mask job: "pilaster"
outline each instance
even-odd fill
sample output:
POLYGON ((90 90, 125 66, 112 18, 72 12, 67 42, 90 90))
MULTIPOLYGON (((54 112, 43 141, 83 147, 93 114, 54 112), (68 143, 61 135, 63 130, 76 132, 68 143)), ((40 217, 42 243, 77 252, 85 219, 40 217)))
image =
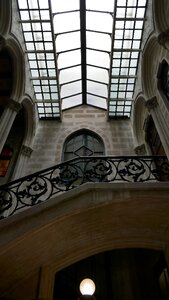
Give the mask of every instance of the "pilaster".
POLYGON ((1 152, 3 147, 5 143, 11 128, 13 124, 13 122, 17 114, 20 110, 21 108, 21 104, 12 99, 11 98, 8 104, 5 108, 1 116, 0 121, 0 152, 1 152))

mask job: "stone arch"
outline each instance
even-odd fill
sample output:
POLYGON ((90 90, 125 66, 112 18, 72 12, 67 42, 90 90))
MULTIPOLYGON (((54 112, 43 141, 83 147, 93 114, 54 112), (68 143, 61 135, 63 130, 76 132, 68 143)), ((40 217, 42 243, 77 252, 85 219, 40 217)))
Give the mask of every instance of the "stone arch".
POLYGON ((23 137, 20 149, 20 151, 18 151, 18 154, 12 178, 13 179, 19 178, 25 174, 24 168, 26 165, 28 160, 31 155, 32 151, 32 147, 35 130, 35 119, 34 108, 33 103, 31 99, 28 95, 25 95, 22 100, 21 103, 23 117, 22 115, 22 125, 24 129, 23 133, 23 137))
POLYGON ((20 100, 24 92, 25 82, 25 68, 24 57, 24 53, 19 43, 16 38, 11 35, 4 41, 4 47, 9 53, 11 57, 12 61, 12 66, 14 75, 13 78, 13 87, 11 95, 11 99, 15 100, 16 102, 20 102, 20 100))
MULTIPOLYGON (((106 156, 107 149, 110 148, 110 143, 109 139, 105 136, 105 132, 102 129, 94 127, 95 126, 88 126, 85 124, 80 124, 82 125, 78 126, 77 125, 73 127, 73 125, 71 128, 67 128, 64 132, 64 134, 61 134, 59 139, 58 140, 58 144, 63 146, 61 148, 62 150, 65 140, 72 134, 80 129, 81 130, 88 130, 94 133, 100 137, 100 138, 103 142, 105 149, 105 154, 106 156)), ((62 152, 61 150, 60 157, 60 162, 62 157, 62 152)))
POLYGON ((168 11, 166 8, 168 7, 168 1, 166 0, 161 1, 157 0, 154 0, 153 3, 153 9, 154 21, 155 27, 157 32, 160 33, 167 30, 169 26, 168 11))
POLYGON ((143 51, 142 62, 142 73, 143 87, 143 91, 147 99, 151 98, 154 94, 155 89, 156 91, 156 86, 157 66, 157 62, 156 64, 157 59, 159 56, 160 47, 157 41, 157 39, 155 35, 152 35, 146 45, 143 51))
POLYGON ((25 97, 24 95, 22 102, 21 101, 25 114, 25 136, 23 142, 23 144, 31 146, 35 131, 35 120, 34 105, 32 100, 27 94, 25 97))
POLYGON ((159 62, 157 77, 157 87, 159 91, 160 95, 164 102, 168 110, 169 110, 169 103, 168 90, 164 84, 165 81, 165 84, 168 83, 168 74, 169 62, 166 57, 164 60, 164 57, 160 63, 159 62))
POLYGON ((105 146, 104 142, 102 138, 99 134, 92 130, 90 129, 82 128, 80 129, 79 129, 73 132, 69 135, 67 137, 64 142, 63 147, 62 153, 64 153, 65 146, 68 141, 72 138, 76 136, 81 133, 85 133, 90 135, 94 137, 97 137, 95 138, 99 140, 103 147, 103 153, 105 153, 105 146))
POLYGON ((4 36, 8 34, 11 26, 12 14, 12 1, 10 0, 6 0, 4 1, 0 1, 0 35, 3 36, 4 36))
POLYGON ((141 145, 145 143, 144 136, 144 131, 143 129, 145 120, 147 116, 148 111, 147 110, 145 106, 145 99, 143 95, 141 93, 136 99, 134 104, 133 113, 133 128, 135 140, 136 145, 141 145))

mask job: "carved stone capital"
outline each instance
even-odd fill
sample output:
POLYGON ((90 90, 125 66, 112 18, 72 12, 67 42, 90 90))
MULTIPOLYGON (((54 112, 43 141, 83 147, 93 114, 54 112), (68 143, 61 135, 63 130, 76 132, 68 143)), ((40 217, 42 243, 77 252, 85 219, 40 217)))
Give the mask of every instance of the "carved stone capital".
POLYGON ((168 49, 166 45, 167 42, 169 42, 169 29, 167 29, 167 30, 159 34, 157 39, 159 44, 161 45, 166 49, 168 49))
POLYGON ((6 45, 6 41, 1 35, 0 38, 0 51, 3 50, 3 49, 6 45))
POLYGON ((145 144, 142 144, 138 146, 135 148, 135 153, 138 155, 146 155, 146 149, 145 144))
POLYGON ((157 99, 155 96, 145 102, 145 105, 149 112, 151 109, 152 109, 156 108, 158 105, 157 99))
POLYGON ((8 104, 8 108, 10 108, 12 110, 16 111, 18 113, 20 110, 22 106, 21 104, 12 99, 11 98, 8 104))
POLYGON ((26 156, 29 157, 30 157, 33 151, 32 148, 29 147, 25 145, 22 145, 21 153, 26 156))

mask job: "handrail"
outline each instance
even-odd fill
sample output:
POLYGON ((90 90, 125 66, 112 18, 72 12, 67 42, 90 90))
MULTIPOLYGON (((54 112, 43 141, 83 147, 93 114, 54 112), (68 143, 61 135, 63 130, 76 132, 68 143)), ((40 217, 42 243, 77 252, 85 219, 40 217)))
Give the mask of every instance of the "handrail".
POLYGON ((14 214, 19 211, 35 205, 47 200, 57 194, 63 192, 68 191, 87 182, 136 182, 159 181, 169 181, 169 163, 166 157, 162 156, 89 156, 87 157, 78 157, 38 172, 32 174, 16 180, 10 183, 0 186, 0 217, 1 219, 14 214))

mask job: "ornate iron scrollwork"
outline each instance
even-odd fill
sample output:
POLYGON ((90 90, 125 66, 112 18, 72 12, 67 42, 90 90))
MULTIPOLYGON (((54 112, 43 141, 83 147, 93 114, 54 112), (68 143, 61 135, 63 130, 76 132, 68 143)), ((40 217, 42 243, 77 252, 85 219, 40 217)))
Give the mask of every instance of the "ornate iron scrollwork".
POLYGON ((32 206, 47 200, 55 195, 59 193, 68 191, 87 182, 135 182, 158 181, 169 181, 169 163, 166 157, 157 156, 157 157, 140 156, 124 157, 104 157, 106 156, 98 157, 91 156, 89 157, 79 157, 55 166, 22 178, 6 185, 0 186, 0 217, 1 219, 32 206))

